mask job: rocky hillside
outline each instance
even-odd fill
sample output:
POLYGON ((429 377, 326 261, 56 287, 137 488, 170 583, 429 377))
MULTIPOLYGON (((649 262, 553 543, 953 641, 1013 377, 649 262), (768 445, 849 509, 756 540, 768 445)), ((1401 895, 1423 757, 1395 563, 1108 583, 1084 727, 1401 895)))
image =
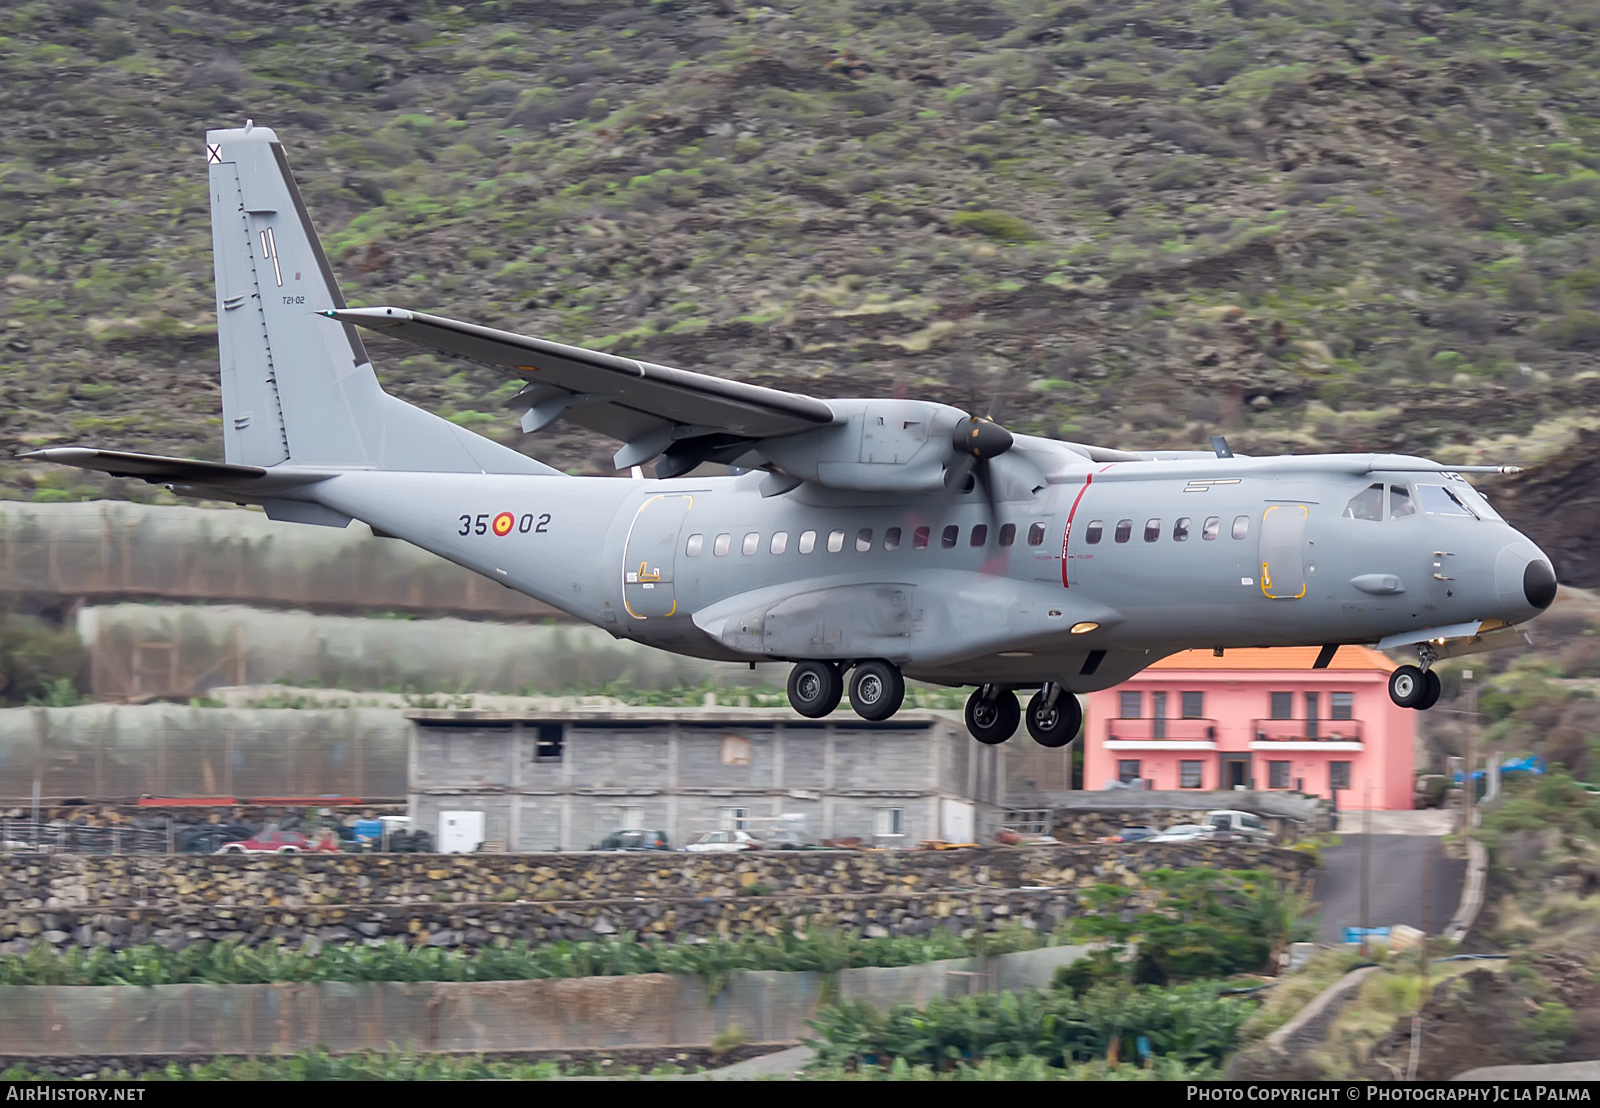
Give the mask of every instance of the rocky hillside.
MULTIPOLYGON (((204 457, 221 455, 203 130, 253 120, 278 130, 352 303, 409 306, 820 395, 900 393, 983 407, 995 396, 1015 428, 1121 447, 1194 446, 1220 430, 1242 451, 1406 450, 1457 460, 1540 461, 1574 448, 1600 394, 1600 37, 1600 10, 1585 0, 1147 0, 812 0, 764 6, 739 0, 433 4, 425 0, 195 1, 37 0, 0 10, 0 449, 83 442, 204 457)), ((396 393, 576 472, 608 472, 612 444, 561 426, 524 440, 503 403, 515 386, 492 373, 373 341, 384 381, 396 393)), ((155 495, 49 468, 3 463, 0 496, 155 495)), ((1543 515, 1551 502, 1510 487, 1499 493, 1515 517, 1543 515)), ((1582 517, 1545 540, 1581 555, 1582 517)), ((1576 562, 1557 566, 1567 581, 1600 584, 1600 569, 1576 562)))

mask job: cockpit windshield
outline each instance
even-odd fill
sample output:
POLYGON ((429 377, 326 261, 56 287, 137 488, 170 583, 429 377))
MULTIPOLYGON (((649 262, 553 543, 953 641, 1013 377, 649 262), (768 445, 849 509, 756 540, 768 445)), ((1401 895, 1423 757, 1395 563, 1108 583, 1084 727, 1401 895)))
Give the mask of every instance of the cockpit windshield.
POLYGON ((1474 514, 1481 518, 1503 521, 1501 516, 1496 512, 1481 493, 1462 477, 1456 474, 1445 475, 1453 482, 1449 488, 1474 514))
POLYGON ((1477 515, 1464 501, 1462 496, 1457 490, 1438 485, 1419 484, 1416 488, 1417 496, 1423 511, 1429 514, 1467 516, 1477 519, 1477 515))

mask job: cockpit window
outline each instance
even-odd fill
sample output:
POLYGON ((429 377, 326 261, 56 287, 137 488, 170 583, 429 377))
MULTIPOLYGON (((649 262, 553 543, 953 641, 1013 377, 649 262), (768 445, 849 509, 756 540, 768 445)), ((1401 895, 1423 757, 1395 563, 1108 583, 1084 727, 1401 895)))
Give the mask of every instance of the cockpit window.
POLYGON ((1503 518, 1496 512, 1479 491, 1464 480, 1460 478, 1460 484, 1453 486, 1452 490, 1467 507, 1480 517, 1499 521, 1503 518))
POLYGON ((1350 500, 1342 514, 1347 518, 1374 521, 1383 520, 1385 486, 1381 483, 1373 483, 1350 500))
POLYGON ((1419 484, 1416 488, 1417 498, 1424 512, 1440 515, 1462 515, 1477 518, 1454 491, 1443 486, 1419 484))
POLYGON ((1408 489, 1404 486, 1394 484, 1390 489, 1390 517, 1396 519, 1416 514, 1416 509, 1408 489))

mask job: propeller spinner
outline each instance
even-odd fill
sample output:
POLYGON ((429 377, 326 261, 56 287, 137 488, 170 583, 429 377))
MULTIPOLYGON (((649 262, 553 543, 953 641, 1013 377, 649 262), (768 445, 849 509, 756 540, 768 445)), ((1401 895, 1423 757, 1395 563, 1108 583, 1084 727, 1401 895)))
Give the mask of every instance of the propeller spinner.
POLYGON ((952 434, 952 447, 957 455, 957 460, 946 473, 946 488, 959 490, 966 487, 967 480, 981 464, 1008 451, 1014 444, 1013 436, 989 415, 971 416, 956 426, 952 434))

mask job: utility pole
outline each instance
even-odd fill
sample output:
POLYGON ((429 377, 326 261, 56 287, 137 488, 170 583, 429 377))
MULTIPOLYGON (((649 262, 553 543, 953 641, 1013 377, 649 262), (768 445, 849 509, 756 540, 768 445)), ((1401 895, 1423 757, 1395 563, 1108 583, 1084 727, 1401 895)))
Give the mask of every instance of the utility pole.
POLYGON ((1363 958, 1369 957, 1369 927, 1368 902, 1370 850, 1371 834, 1371 796, 1372 784, 1370 776, 1366 780, 1365 798, 1366 808, 1364 814, 1360 875, 1361 884, 1360 893, 1360 920, 1361 936, 1360 953, 1363 958))
POLYGON ((1473 669, 1462 670, 1462 679, 1468 693, 1466 751, 1464 775, 1464 812, 1463 838, 1469 837, 1472 831, 1475 800, 1475 786, 1473 780, 1475 757, 1475 742, 1477 727, 1477 687, 1473 679, 1473 669))

